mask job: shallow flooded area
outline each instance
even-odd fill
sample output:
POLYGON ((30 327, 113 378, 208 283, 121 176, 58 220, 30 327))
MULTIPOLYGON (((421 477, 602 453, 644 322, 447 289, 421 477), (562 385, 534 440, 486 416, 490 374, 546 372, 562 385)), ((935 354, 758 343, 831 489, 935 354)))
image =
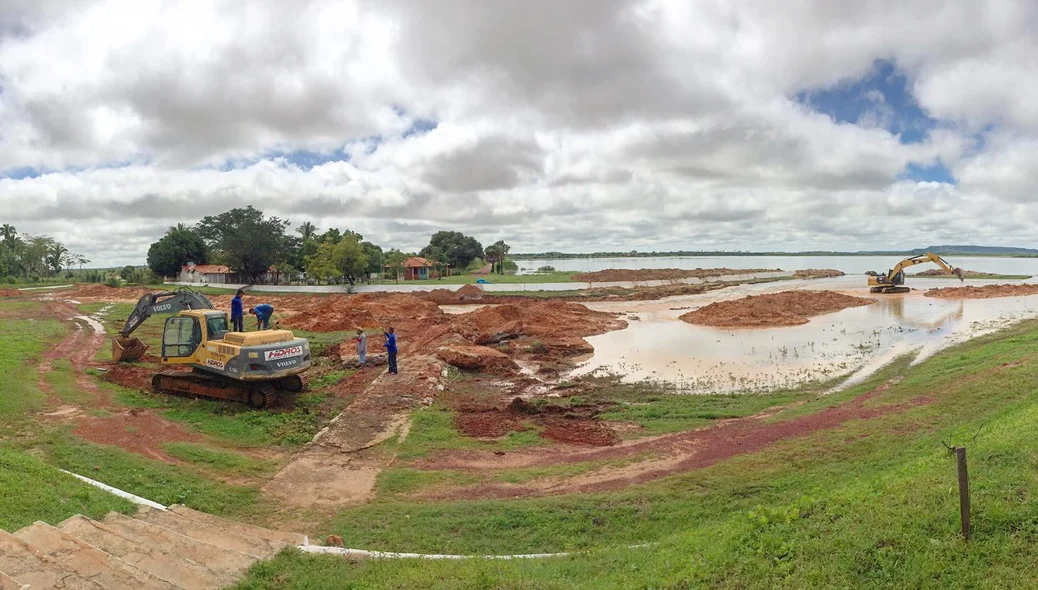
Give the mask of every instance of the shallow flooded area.
MULTIPOLYGON (((661 380, 689 393, 771 390, 796 385, 805 381, 846 376, 845 385, 856 382, 903 354, 915 352, 919 361, 945 347, 1025 318, 1038 317, 1038 296, 972 300, 949 300, 922 296, 926 288, 953 286, 945 280, 916 280, 912 286, 917 290, 905 295, 871 295, 863 284, 864 276, 848 276, 834 279, 739 286, 705 294, 642 302, 589 303, 591 309, 622 313, 629 322, 629 328, 586 339, 595 347, 595 354, 573 372, 573 376, 599 371, 618 373, 627 381, 661 380), (813 318, 809 323, 800 326, 767 328, 716 328, 692 325, 677 319, 680 315, 713 302, 793 289, 830 290, 877 299, 876 303, 813 318)), ((979 286, 993 281, 966 281, 979 286)))

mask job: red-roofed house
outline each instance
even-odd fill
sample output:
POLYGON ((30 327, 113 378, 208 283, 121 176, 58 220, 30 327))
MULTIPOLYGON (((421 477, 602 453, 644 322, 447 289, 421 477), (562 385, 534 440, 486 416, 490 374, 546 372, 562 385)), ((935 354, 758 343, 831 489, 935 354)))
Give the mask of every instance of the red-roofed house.
MULTIPOLYGON (((210 264, 200 265, 190 262, 183 266, 177 280, 184 283, 209 284, 242 284, 250 282, 247 277, 243 277, 235 273, 227 265, 216 265, 210 264)), ((266 274, 260 277, 262 283, 277 284, 281 278, 281 273, 272 266, 266 274)))
POLYGON ((439 264, 418 256, 409 258, 403 263, 404 275, 404 280, 422 280, 439 278, 440 274, 436 269, 439 264))

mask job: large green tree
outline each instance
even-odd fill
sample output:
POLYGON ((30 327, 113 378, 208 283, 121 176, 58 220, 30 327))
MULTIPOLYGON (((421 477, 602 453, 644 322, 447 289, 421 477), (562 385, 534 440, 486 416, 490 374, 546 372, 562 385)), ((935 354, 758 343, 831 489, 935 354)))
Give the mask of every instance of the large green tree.
POLYGON ((455 231, 439 231, 432 236, 429 245, 422 249, 419 255, 430 259, 441 259, 460 271, 464 269, 474 260, 484 254, 482 245, 475 239, 455 231))
POLYGON ((147 265, 156 275, 165 277, 178 275, 183 265, 189 262, 193 262, 197 264, 206 264, 209 260, 209 251, 205 242, 198 233, 182 224, 175 227, 170 227, 165 235, 150 246, 147 256, 147 265))
POLYGON ((369 258, 365 253, 364 248, 358 239, 359 235, 352 232, 347 232, 336 246, 335 257, 343 276, 352 286, 360 276, 365 276, 369 263, 369 258))
POLYGON ((308 276, 314 279, 319 283, 339 276, 340 272, 339 267, 335 259, 335 252, 336 244, 330 240, 326 240, 317 244, 313 253, 307 256, 304 262, 304 267, 308 276))
POLYGON ((198 223, 196 230, 213 252, 218 253, 220 259, 235 272, 248 276, 251 282, 257 282, 274 264, 287 261, 292 246, 285 232, 290 223, 275 216, 265 217, 263 212, 250 205, 244 208, 237 208, 216 216, 207 216, 198 223))
POLYGON ((399 281, 399 277, 403 270, 403 263, 413 255, 399 251, 398 249, 392 249, 384 253, 382 259, 382 263, 386 270, 395 280, 399 281))

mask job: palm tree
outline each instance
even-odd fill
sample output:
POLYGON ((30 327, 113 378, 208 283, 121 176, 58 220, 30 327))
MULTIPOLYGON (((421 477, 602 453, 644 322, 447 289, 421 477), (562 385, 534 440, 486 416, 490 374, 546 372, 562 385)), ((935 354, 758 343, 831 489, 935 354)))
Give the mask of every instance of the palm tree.
POLYGON ((15 227, 9 224, 4 223, 0 228, 0 234, 4 243, 8 245, 12 244, 16 238, 17 234, 15 227))
POLYGON ((301 236, 304 242, 309 240, 313 238, 317 233, 317 228, 313 223, 306 221, 301 224, 296 230, 301 236))

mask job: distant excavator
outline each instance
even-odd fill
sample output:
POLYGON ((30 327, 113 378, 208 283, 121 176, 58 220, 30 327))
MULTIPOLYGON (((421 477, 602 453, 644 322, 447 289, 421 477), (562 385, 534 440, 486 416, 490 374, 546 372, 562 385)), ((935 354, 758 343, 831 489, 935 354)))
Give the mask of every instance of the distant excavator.
POLYGON ((905 277, 904 269, 915 265, 930 262, 934 263, 963 281, 963 272, 961 268, 953 267, 938 255, 928 252, 923 254, 904 259, 885 274, 881 274, 871 271, 865 274, 869 275, 868 283, 871 293, 881 293, 886 294, 910 292, 910 288, 903 286, 905 277))
POLYGON ((149 347, 137 337, 131 335, 140 325, 154 314, 173 313, 177 314, 166 319, 162 334, 161 365, 189 365, 193 371, 167 371, 156 374, 151 381, 156 392, 199 396, 245 402, 252 407, 263 408, 272 403, 280 392, 301 392, 306 386, 305 371, 312 365, 308 340, 296 337, 290 330, 267 330, 255 332, 229 332, 229 313, 217 310, 207 297, 186 287, 169 291, 146 294, 140 298, 112 346, 112 359, 118 363, 139 360, 149 347))

